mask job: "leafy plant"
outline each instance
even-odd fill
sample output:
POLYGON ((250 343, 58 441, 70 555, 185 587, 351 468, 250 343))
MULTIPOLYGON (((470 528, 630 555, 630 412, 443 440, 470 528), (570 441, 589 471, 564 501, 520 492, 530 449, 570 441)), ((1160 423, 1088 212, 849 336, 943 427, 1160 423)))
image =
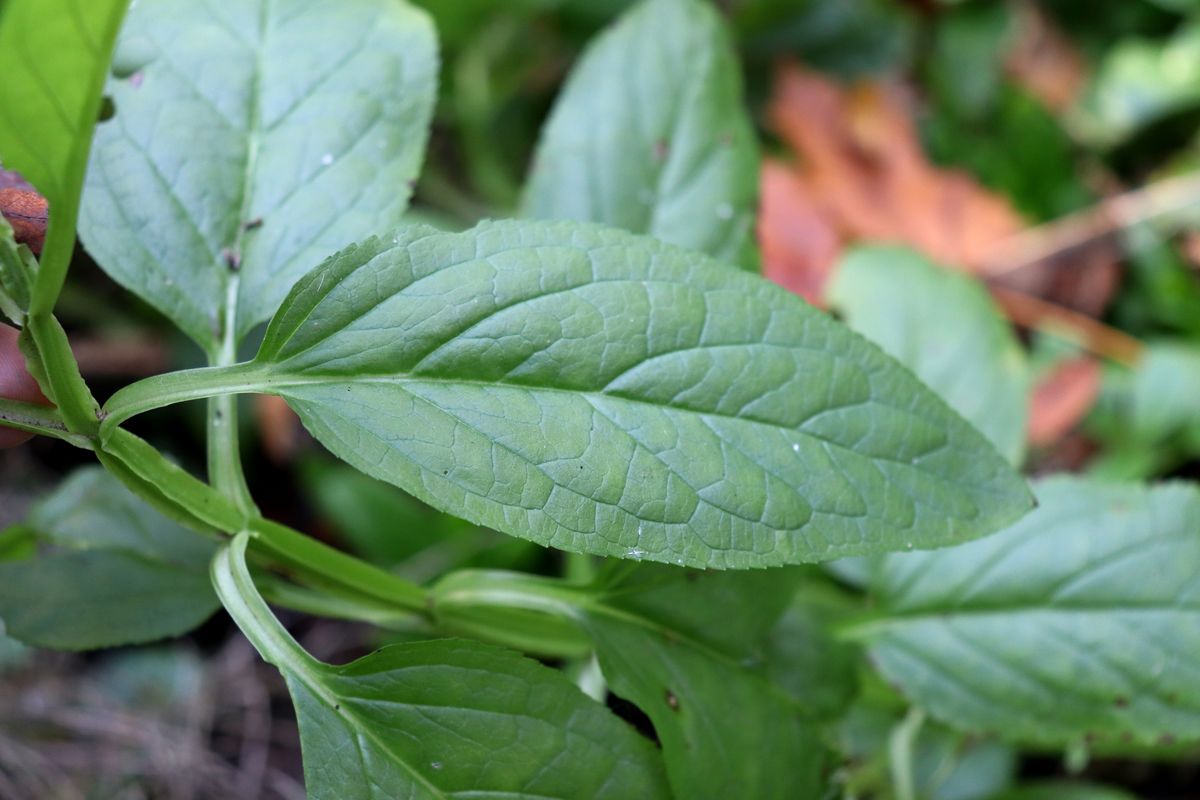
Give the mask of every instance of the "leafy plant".
MULTIPOLYGON (((1019 344, 979 286, 897 250, 856 251, 843 263, 829 298, 847 326, 753 273, 758 151, 726 22, 706 0, 644 0, 631 6, 582 56, 544 128, 518 218, 449 233, 407 218, 437 96, 437 37, 426 13, 403 0, 280 0, 233 4, 107 0, 12 0, 0 6, 0 155, 49 199, 50 227, 40 260, 0 227, 0 310, 20 331, 22 357, 52 408, 0 381, 0 423, 90 450, 102 465, 77 471, 22 522, 0 533, 0 616, 7 636, 38 647, 88 650, 181 635, 223 606, 257 651, 283 675, 295 705, 311 797, 818 798, 831 793, 1008 790, 1015 746, 1136 748, 1200 740, 1196 694, 1200 500, 1190 484, 1151 488, 1063 478, 1038 481, 1035 499, 1021 474, 1029 370, 1019 344), (95 263, 199 345, 209 365, 147 377, 96 402, 55 316, 77 230, 95 263), (366 475, 345 479, 349 500, 315 485, 316 502, 349 510, 365 560, 264 516, 247 484, 240 449, 237 395, 279 396, 329 452, 366 475), (435 573, 397 568, 428 535, 369 526, 409 519, 387 483, 442 512, 437 537, 472 543, 485 528, 569 554, 568 576, 479 567, 518 563, 523 549, 475 566, 441 562, 435 573), (269 605, 406 632, 402 639, 343 666, 318 661, 287 630, 269 605), (137 415, 192 400, 206 400, 207 477, 194 476, 126 425, 137 415), (886 721, 886 781, 873 772, 881 750, 848 743, 846 719, 886 721), (996 736, 962 756, 959 730, 996 736), (868 766, 834 770, 838 753, 868 766)), ((1185 396, 1139 388, 1139 420, 1158 437, 1193 423, 1185 396)), ((1195 358, 1165 350, 1145 367, 1148 382, 1173 358, 1195 358)))

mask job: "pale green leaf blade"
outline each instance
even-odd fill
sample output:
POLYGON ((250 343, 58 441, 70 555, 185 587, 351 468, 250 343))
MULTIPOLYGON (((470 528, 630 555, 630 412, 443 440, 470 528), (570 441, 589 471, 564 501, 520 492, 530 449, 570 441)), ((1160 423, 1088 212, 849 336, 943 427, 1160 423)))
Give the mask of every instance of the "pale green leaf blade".
POLYGON ((940 546, 988 534, 1024 513, 1031 501, 1025 484, 979 434, 901 367, 870 344, 776 286, 648 238, 577 223, 488 223, 458 235, 411 227, 387 240, 373 239, 340 254, 302 280, 274 318, 255 364, 229 371, 230 391, 272 391, 286 398, 318 439, 349 464, 473 522, 561 549, 716 568, 763 567, 895 549, 940 546))
POLYGON ((665 567, 644 567, 630 580, 613 586, 582 609, 581 621, 594 642, 601 668, 614 693, 636 704, 650 717, 662 746, 675 797, 694 798, 755 797, 764 800, 819 796, 823 750, 811 708, 769 681, 763 670, 765 636, 795 590, 795 577, 781 570, 755 573, 691 573, 665 567), (736 624, 712 624, 716 614, 736 624))
POLYGON ((1020 463, 1024 450, 1028 405, 1029 378, 1025 355, 1012 330, 984 288, 975 278, 934 265, 913 251, 886 246, 857 249, 841 262, 828 294, 829 304, 842 313, 846 322, 904 364, 987 437, 1013 463, 1020 463))
MULTIPOLYGON (((38 282, 32 286, 28 310, 40 316, 49 315, 63 285, 74 248, 81 191, 109 59, 128 0, 8 0, 0 5, 0 134, 0 161, 23 174, 49 202, 49 217, 38 282)), ((92 403, 78 378, 71 387, 70 374, 75 367, 60 365, 55 382, 61 384, 61 396, 49 393, 68 413, 69 421, 92 411, 92 403)), ((48 364, 64 360, 65 337, 52 345, 50 323, 37 323, 48 364)), ((11 316, 15 303, 4 302, 11 316)))
POLYGON ((1200 348, 1186 342, 1156 342, 1147 347, 1141 362, 1135 368, 1132 385, 1132 421, 1134 430, 1138 435, 1151 440, 1161 440, 1178 433, 1186 427, 1200 423, 1200 348))
POLYGON ((758 266, 753 253, 753 231, 757 192, 758 155, 753 129, 743 102, 739 65, 722 19, 712 4, 703 0, 647 0, 629 11, 591 45, 574 69, 544 129, 527 190, 524 209, 527 216, 599 222, 657 238, 751 268, 758 266))
POLYGON ((145 505, 100 468, 89 468, 76 473, 36 507, 26 524, 49 551, 29 559, 0 562, 0 619, 7 634, 29 644, 56 649, 90 649, 145 642, 185 633, 204 621, 218 606, 206 572, 215 546, 145 505))
POLYGON ((128 0, 8 0, 0 6, 0 86, 0 158, 9 169, 17 170, 50 201, 52 225, 59 212, 73 220, 73 211, 63 207, 76 205, 92 130, 99 109, 100 92, 112 45, 128 0))
POLYGON ((651 743, 601 705, 588 698, 558 672, 508 650, 467 640, 438 640, 389 646, 342 667, 320 663, 304 652, 275 619, 255 590, 244 561, 246 538, 244 534, 219 553, 213 565, 213 580, 226 608, 266 659, 280 668, 294 697, 300 729, 308 796, 316 800, 471 797, 612 799, 669 797, 660 756, 651 743))
POLYGON ((239 337, 270 316, 296 279, 338 248, 397 224, 405 210, 422 159, 436 88, 437 57, 434 34, 425 14, 400 0, 259 0, 237 3, 195 3, 190 0, 145 0, 134 7, 122 35, 120 56, 133 63, 110 83, 117 115, 98 128, 80 226, 89 251, 110 275, 162 311, 199 343, 210 348, 230 323, 239 337))
POLYGON ((882 563, 875 582, 884 610, 882 618, 860 629, 881 672, 913 700, 955 727, 992 731, 1016 740, 1055 745, 1090 737, 1103 743, 1200 740, 1200 555, 1200 489, 1175 483, 1152 488, 1058 477, 1038 485, 1039 508, 1008 530, 977 542, 937 552, 888 556, 882 563))

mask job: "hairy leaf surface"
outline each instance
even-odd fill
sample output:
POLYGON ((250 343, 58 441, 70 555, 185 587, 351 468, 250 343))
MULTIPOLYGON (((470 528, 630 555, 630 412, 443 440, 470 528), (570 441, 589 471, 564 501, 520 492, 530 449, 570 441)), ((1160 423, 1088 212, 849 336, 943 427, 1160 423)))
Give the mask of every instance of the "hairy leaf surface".
POLYGON ((1200 740, 1200 534, 1200 489, 1183 483, 1150 488, 1057 477, 1038 485, 1039 509, 1004 532, 970 544, 931 553, 893 555, 883 559, 874 583, 885 609, 884 618, 861 629, 882 672, 916 702, 953 725, 1037 743, 1058 744, 1090 736, 1106 741, 1200 740))
POLYGON ((137 643, 182 634, 204 621, 218 606, 206 573, 215 545, 178 525, 143 503, 100 468, 90 468, 77 472, 32 512, 26 524, 49 551, 26 560, 0 562, 0 618, 8 634, 29 644, 58 649, 87 649, 137 643))
POLYGON ((110 86, 118 113, 98 128, 80 226, 88 249, 111 276, 160 310, 210 351, 230 325, 238 338, 271 315, 294 282, 321 260, 345 245, 396 224, 404 211, 422 158, 435 92, 437 61, 434 33, 425 15, 401 0, 251 0, 235 3, 143 0, 132 8, 118 51, 119 73, 110 86))
POLYGON ((985 289, 971 277, 936 266, 915 253, 901 248, 873 247, 855 251, 841 263, 829 292, 830 304, 843 313, 847 323, 914 371, 916 375, 989 438, 1012 463, 1020 463, 1024 450, 1028 403, 1028 370, 1022 349, 985 289))
POLYGON ((266 659, 280 668, 289 686, 298 715, 308 795, 315 800, 476 797, 612 799, 669 797, 659 752, 624 722, 583 694, 559 672, 505 649, 466 640, 440 640, 392 645, 344 666, 325 665, 307 655, 277 622, 256 592, 244 562, 245 536, 241 536, 214 561, 214 581, 225 606, 266 659))
POLYGON ((657 238, 752 268, 756 266, 752 241, 757 189, 758 157, 753 128, 744 107, 739 66, 722 19, 710 3, 699 0, 647 0, 626 13, 613 27, 595 40, 574 69, 544 129, 527 190, 525 209, 527 216, 600 222, 657 238))
POLYGON ((458 235, 411 227, 386 240, 371 239, 336 256, 300 282, 274 318, 255 363, 183 377, 193 392, 268 391, 284 395, 316 437, 345 461, 438 507, 490 527, 561 549, 714 568, 763 567, 886 550, 944 545, 985 535, 1021 515, 1031 502, 1026 486, 987 442, 908 372, 870 344, 776 286, 648 238, 577 223, 512 222, 483 225, 458 235))

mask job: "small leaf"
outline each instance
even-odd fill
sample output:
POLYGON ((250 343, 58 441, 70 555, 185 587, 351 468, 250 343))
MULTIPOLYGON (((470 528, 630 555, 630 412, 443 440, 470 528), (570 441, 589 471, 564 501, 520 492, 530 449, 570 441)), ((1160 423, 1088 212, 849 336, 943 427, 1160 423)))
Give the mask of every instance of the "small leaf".
POLYGON ((328 255, 351 242, 397 224, 405 209, 422 157, 436 89, 437 56, 434 34, 425 14, 398 0, 347 3, 336 0, 261 0, 232 4, 166 0, 144 0, 133 7, 120 44, 121 77, 109 82, 117 115, 99 127, 81 219, 81 232, 90 252, 110 275, 163 312, 200 344, 210 349, 230 324, 238 337, 270 317, 295 280, 328 255))
POLYGON ((1200 349, 1193 344, 1162 342, 1147 347, 1142 362, 1138 364, 1133 377, 1133 406, 1132 421, 1135 432, 1140 436, 1153 441, 1162 440, 1188 426, 1200 424, 1200 349))
MULTIPOLYGON (((992 739, 980 739, 966 735, 927 720, 916 732, 909 755, 913 781, 918 797, 934 800, 989 800, 1012 784, 1018 764, 1017 754, 1012 747, 992 739)), ((895 709, 878 707, 879 698, 867 695, 846 714, 837 726, 837 738, 843 757, 855 763, 876 763, 895 774, 894 753, 890 746, 897 727, 904 725, 904 716, 895 709)))
POLYGON ((7 634, 29 644, 56 649, 92 649, 147 641, 182 634, 204 621, 218 606, 205 572, 214 545, 159 514, 136 498, 104 471, 93 467, 77 472, 34 510, 26 524, 51 551, 26 560, 0 562, 0 617, 7 634))
POLYGON ((1183 483, 1152 488, 1058 477, 1038 485, 1039 508, 1008 530, 977 542, 938 552, 894 555, 883 559, 874 583, 885 611, 882 619, 859 628, 881 672, 913 700, 950 724, 970 730, 990 730, 1019 741, 1057 746, 1089 736, 1104 743, 1200 740, 1200 691, 1195 676, 1200 667, 1200 543, 1195 524, 1200 517, 1200 489, 1183 483))
POLYGON ((613 692, 637 704, 650 718, 660 739, 675 796, 695 799, 745 797, 786 800, 819 796, 823 750, 810 706, 769 681, 762 669, 766 635, 796 590, 796 575, 790 571, 703 574, 656 566, 644 566, 627 579, 609 587, 581 609, 581 621, 595 643, 598 659, 613 692))
POLYGON ((659 754, 652 745, 602 706, 589 699, 560 673, 510 651, 472 641, 440 640, 392 645, 342 667, 320 663, 304 652, 275 619, 256 592, 244 562, 245 534, 217 554, 212 577, 224 604, 264 657, 280 668, 292 694, 298 716, 308 794, 314 800, 352 800, 389 797, 436 798, 487 796, 544 800, 548 798, 669 798, 659 754))
POLYGON ((1024 353, 1015 336, 982 285, 966 275, 935 266, 917 254, 900 248, 871 247, 857 250, 842 260, 829 293, 829 303, 843 314, 847 323, 914 371, 916 375, 989 438, 1011 463, 1019 463, 1023 455, 1028 402, 1028 370, 1024 353))
POLYGON ((525 212, 527 216, 599 222, 656 238, 751 268, 757 267, 753 249, 753 223, 757 189, 758 154, 752 125, 744 107, 739 66, 722 19, 710 3, 699 0, 643 0, 594 42, 574 69, 544 129, 527 190, 525 212))
POLYGON ((716 568, 764 567, 909 547, 933 547, 976 538, 1011 522, 1031 504, 1027 488, 986 441, 902 368, 871 345, 776 286, 653 240, 579 223, 483 223, 460 235, 410 227, 387 241, 371 239, 336 256, 300 282, 272 322, 255 363, 179 376, 193 397, 225 391, 264 391, 283 395, 315 436, 343 460, 440 508, 485 526, 565 550, 716 568))

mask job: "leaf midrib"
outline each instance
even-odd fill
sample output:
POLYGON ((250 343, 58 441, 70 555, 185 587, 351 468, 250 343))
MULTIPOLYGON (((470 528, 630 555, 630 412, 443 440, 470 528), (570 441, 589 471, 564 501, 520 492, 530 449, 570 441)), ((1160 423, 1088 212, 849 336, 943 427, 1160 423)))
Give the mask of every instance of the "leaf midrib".
MULTIPOLYGON (((684 406, 658 402, 595 390, 581 390, 534 384, 414 375, 405 371, 384 375, 330 375, 290 376, 286 378, 269 378, 269 366, 261 372, 262 380, 240 381, 211 386, 224 392, 243 393, 281 393, 288 388, 310 386, 331 386, 355 384, 370 384, 391 385, 409 383, 437 383, 484 388, 499 388, 563 394, 575 397, 608 399, 650 407, 660 411, 672 411, 766 427, 776 431, 787 431, 819 441, 859 457, 874 461, 881 461, 911 468, 918 468, 909 460, 892 458, 859 452, 846 445, 823 437, 813 432, 751 417, 738 416, 720 411, 704 411, 684 406)), ((927 458, 947 446, 943 446, 922 454, 918 458, 927 458)), ((869 402, 899 411, 903 410, 881 404, 873 398, 869 402)), ((820 413, 854 406, 841 406, 834 409, 820 409, 820 413)), ((925 474, 940 478, 939 474, 921 470, 925 474)))

